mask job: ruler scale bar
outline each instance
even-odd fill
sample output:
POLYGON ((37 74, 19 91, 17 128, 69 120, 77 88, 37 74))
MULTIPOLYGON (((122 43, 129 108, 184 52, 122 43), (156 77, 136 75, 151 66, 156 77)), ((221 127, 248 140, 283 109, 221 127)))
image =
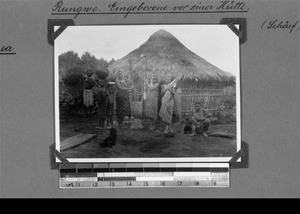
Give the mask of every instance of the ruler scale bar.
POLYGON ((75 182, 77 181, 69 182, 61 180, 60 183, 60 187, 63 188, 92 188, 97 187, 99 188, 104 187, 108 188, 127 187, 189 187, 187 186, 194 187, 229 187, 229 184, 226 182, 211 180, 199 180, 183 181, 177 180, 179 181, 173 180, 175 181, 160 181, 162 180, 154 181, 85 181, 75 182))
POLYGON ((228 163, 142 163, 144 164, 138 163, 98 163, 96 164, 61 164, 59 168, 60 175, 59 182, 59 186, 64 189, 71 188, 130 188, 141 187, 145 188, 150 187, 230 187, 229 178, 230 178, 229 174, 230 172, 228 163))

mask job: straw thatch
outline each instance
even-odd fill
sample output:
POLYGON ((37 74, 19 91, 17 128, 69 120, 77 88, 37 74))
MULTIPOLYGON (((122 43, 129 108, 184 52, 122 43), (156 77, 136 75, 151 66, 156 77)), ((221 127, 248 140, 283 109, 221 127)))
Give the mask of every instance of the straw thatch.
POLYGON ((169 73, 174 77, 180 77, 182 81, 190 80, 201 81, 216 81, 220 82, 225 81, 230 81, 233 75, 218 68, 194 53, 187 48, 171 34, 163 29, 156 32, 142 45, 108 67, 109 73, 108 79, 115 79, 117 71, 121 71, 124 74, 128 74, 135 75, 140 74, 145 75, 148 80, 153 74, 157 76, 160 82, 166 74, 169 73))
MULTIPOLYGON (((131 99, 130 100, 131 111, 134 116, 148 116, 154 119, 157 118, 161 99, 159 91, 159 86, 155 91, 150 91, 143 80, 147 80, 149 84, 149 79, 156 76, 160 86, 164 82, 164 78, 168 76, 172 78, 179 77, 177 87, 182 88, 185 95, 198 93, 197 98, 201 95, 193 89, 222 88, 234 80, 235 77, 231 74, 220 69, 205 60, 188 49, 170 33, 164 30, 160 30, 151 35, 150 37, 145 43, 122 58, 116 61, 108 67, 109 73, 107 79, 113 81, 116 77, 118 72, 122 72, 124 77, 125 76, 129 77, 130 86, 133 83, 134 89, 130 95, 131 99), (144 100, 141 95, 146 92, 146 99, 144 100)), ((183 103, 181 104, 184 106, 187 104, 183 103)))

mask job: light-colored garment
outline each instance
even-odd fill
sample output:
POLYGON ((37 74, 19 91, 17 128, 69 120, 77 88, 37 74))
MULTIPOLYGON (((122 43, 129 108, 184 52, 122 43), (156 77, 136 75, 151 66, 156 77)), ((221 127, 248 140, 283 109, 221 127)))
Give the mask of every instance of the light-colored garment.
POLYGON ((158 115, 158 84, 154 84, 156 85, 149 85, 153 87, 149 88, 148 89, 146 94, 145 107, 145 115, 148 117, 155 119, 157 119, 158 115))
POLYGON ((160 118, 161 118, 164 123, 170 124, 172 123, 172 119, 174 103, 174 99, 172 93, 168 90, 167 90, 164 95, 162 99, 162 104, 159 113, 160 118))
POLYGON ((178 116, 179 120, 181 120, 182 109, 181 94, 181 89, 177 89, 175 94, 174 97, 174 114, 178 116))
POLYGON ((93 90, 90 90, 84 89, 83 94, 83 104, 88 107, 93 105, 94 100, 93 97, 93 90))

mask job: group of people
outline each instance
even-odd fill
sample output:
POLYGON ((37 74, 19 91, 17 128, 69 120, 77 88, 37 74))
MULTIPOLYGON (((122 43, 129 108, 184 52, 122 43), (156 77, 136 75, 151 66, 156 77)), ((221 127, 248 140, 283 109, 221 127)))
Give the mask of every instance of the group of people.
POLYGON ((128 82, 121 72, 119 72, 115 81, 116 82, 109 82, 105 79, 99 79, 95 73, 88 69, 84 75, 83 92, 83 102, 86 115, 91 115, 93 110, 96 105, 97 107, 97 112, 99 123, 99 128, 109 128, 113 126, 113 117, 115 113, 118 121, 119 126, 122 126, 124 117, 132 115, 130 106, 129 93, 133 88, 132 86, 128 86, 128 82), (93 99, 96 98, 96 100, 93 99))
MULTIPOLYGON (((191 118, 185 118, 183 121, 181 115, 181 90, 177 85, 179 78, 179 76, 172 80, 172 74, 167 74, 160 85, 157 76, 151 76, 149 83, 146 79, 146 89, 143 95, 145 106, 149 110, 145 112, 145 116, 155 119, 159 116, 165 126, 163 133, 167 136, 174 136, 174 131, 172 127, 173 117, 175 115, 177 116, 179 121, 183 124, 182 129, 182 134, 183 134, 190 130, 192 136, 201 133, 205 136, 210 124, 210 119, 206 117, 204 109, 201 107, 201 103, 196 102, 191 118), (159 102, 158 97, 161 97, 161 102, 159 106, 159 102)), ((121 128, 125 117, 129 117, 133 116, 131 107, 129 94, 134 88, 132 82, 124 76, 122 72, 118 72, 114 83, 109 83, 104 79, 98 79, 94 72, 88 71, 85 76, 83 93, 84 103, 86 113, 90 112, 91 113, 93 105, 93 94, 96 90, 97 97, 98 115, 100 128, 111 126, 113 125, 114 101, 116 109, 115 113, 118 121, 118 124, 121 128)))
POLYGON ((97 106, 97 114, 99 122, 99 127, 101 128, 108 127, 112 126, 113 122, 114 96, 114 84, 109 83, 104 79, 99 79, 93 71, 89 70, 84 74, 83 93, 83 102, 86 115, 92 115, 93 109, 97 106), (96 98, 96 101, 93 99, 96 98))

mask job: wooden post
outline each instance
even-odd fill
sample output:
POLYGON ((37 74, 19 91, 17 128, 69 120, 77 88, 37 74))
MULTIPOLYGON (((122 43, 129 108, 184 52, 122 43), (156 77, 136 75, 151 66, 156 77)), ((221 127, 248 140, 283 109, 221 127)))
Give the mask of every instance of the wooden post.
POLYGON ((117 108, 116 103, 116 85, 114 85, 113 88, 114 93, 114 97, 113 100, 114 98, 113 111, 113 127, 118 128, 119 126, 116 114, 116 106, 117 108))
POLYGON ((144 119, 145 117, 145 99, 146 89, 146 85, 145 80, 146 82, 145 78, 146 80, 146 68, 144 72, 143 83, 143 88, 142 103, 143 101, 142 106, 142 115, 144 119))
POLYGON ((143 73, 143 84, 142 99, 142 117, 145 118, 145 103, 144 96, 146 92, 146 83, 145 83, 147 67, 147 59, 145 55, 142 55, 142 57, 145 62, 145 69, 143 73))
MULTIPOLYGON (((132 62, 130 58, 129 61, 129 70, 130 80, 132 85, 130 85, 134 87, 134 79, 133 75, 134 77, 132 66, 132 62)), ((132 102, 133 98, 132 99, 133 95, 133 91, 131 91, 129 92, 129 96, 130 112, 132 118, 133 116, 133 110, 132 108, 133 104, 133 100, 132 102)), ((134 88, 133 89, 134 91, 134 88)))

